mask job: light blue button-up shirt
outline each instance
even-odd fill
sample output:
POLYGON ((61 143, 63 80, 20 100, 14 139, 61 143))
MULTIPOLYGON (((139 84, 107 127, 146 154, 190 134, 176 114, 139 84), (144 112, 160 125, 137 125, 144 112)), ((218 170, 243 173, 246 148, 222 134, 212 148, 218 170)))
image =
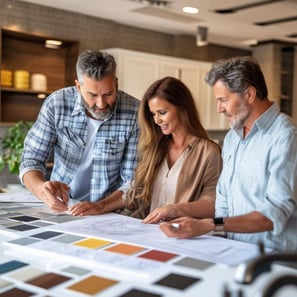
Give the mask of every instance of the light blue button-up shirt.
POLYGON ((223 169, 217 186, 216 217, 224 217, 242 215, 254 211, 259 211, 273 222, 273 231, 247 234, 237 233, 228 233, 228 237, 237 240, 255 243, 263 242, 265 247, 281 251, 297 251, 297 132, 297 127, 291 118, 280 112, 277 105, 273 104, 254 124, 247 137, 243 138, 242 131, 230 130, 225 137, 223 148, 223 169))
MULTIPOLYGON (((81 96, 77 91, 75 87, 69 87, 57 91, 48 96, 43 105, 37 120, 25 139, 25 143, 20 170, 20 179, 27 172, 31 170, 38 170, 45 173, 45 167, 46 161, 50 153, 54 148, 54 165, 51 177, 51 180, 57 180, 69 185, 74 177, 83 155, 86 146, 87 136, 87 127, 88 121, 82 101, 81 96)), ((132 178, 137 161, 137 146, 139 130, 137 118, 138 110, 140 101, 121 91, 117 92, 116 104, 112 116, 105 120, 98 129, 94 143, 94 148, 92 152, 93 160, 90 177, 90 201, 96 201, 103 198, 118 189, 125 191, 129 185, 132 178)), ((81 197, 71 197, 78 200, 81 197)))

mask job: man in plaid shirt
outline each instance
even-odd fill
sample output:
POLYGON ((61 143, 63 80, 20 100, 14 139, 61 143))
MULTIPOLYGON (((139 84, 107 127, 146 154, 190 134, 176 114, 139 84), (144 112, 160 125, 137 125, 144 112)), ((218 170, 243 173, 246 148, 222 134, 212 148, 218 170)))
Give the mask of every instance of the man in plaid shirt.
POLYGON ((57 212, 67 211, 69 198, 81 201, 68 210, 74 215, 85 215, 101 213, 101 204, 97 202, 106 197, 115 197, 115 202, 129 186, 137 161, 136 150, 139 131, 137 117, 139 101, 126 93, 118 89, 118 81, 116 75, 116 64, 113 56, 97 51, 84 51, 79 57, 76 66, 77 76, 76 85, 58 90, 48 96, 43 105, 36 121, 25 139, 20 170, 20 179, 28 189, 51 209, 57 212), (49 182, 45 179, 46 163, 48 158, 52 151, 54 152, 54 165, 49 182))

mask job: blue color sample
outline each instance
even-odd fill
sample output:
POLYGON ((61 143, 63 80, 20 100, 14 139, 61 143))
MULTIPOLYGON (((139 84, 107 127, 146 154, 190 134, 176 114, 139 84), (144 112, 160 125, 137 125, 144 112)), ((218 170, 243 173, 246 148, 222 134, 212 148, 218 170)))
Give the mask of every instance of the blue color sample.
POLYGON ((29 264, 20 261, 14 260, 1 264, 0 265, 0 274, 6 273, 14 270, 28 265, 29 264))

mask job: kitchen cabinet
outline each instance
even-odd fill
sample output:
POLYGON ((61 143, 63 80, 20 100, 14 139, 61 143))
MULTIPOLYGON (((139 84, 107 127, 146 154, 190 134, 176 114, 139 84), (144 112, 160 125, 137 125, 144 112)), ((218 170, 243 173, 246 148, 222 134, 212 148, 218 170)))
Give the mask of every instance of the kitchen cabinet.
POLYGON ((160 77, 165 76, 173 76, 180 79, 188 86, 191 91, 196 103, 201 121, 204 127, 208 130, 228 130, 229 128, 228 124, 226 120, 222 115, 217 113, 217 109, 216 107, 217 103, 213 95, 212 88, 205 83, 204 78, 206 74, 209 70, 211 66, 211 63, 205 62, 199 62, 185 59, 171 58, 173 60, 169 61, 160 61, 160 77))
POLYGON ((280 105, 280 109, 284 112, 291 116, 292 116, 293 110, 293 88, 294 66, 294 53, 295 49, 291 46, 292 47, 283 47, 281 50, 281 86, 280 105))
POLYGON ((1 29, 0 42, 0 62, 2 74, 7 70, 14 74, 18 70, 29 72, 30 80, 33 74, 41 74, 46 77, 47 89, 40 91, 31 88, 31 81, 28 88, 16 88, 13 80, 11 85, 7 86, 2 84, 0 87, 0 122, 6 122, 11 123, 19 121, 35 121, 39 111, 45 97, 52 92, 60 88, 74 84, 75 76, 75 66, 78 54, 78 41, 61 40, 63 45, 55 48, 49 48, 45 46, 45 40, 56 40, 56 38, 45 36, 29 34, 5 29, 1 29))
POLYGON ((123 90, 141 100, 146 89, 156 80, 163 77, 168 76, 179 78, 188 86, 192 93, 196 103, 202 123, 207 130, 229 130, 228 124, 224 117, 216 112, 216 101, 213 96, 212 88, 207 85, 204 80, 204 76, 211 67, 211 63, 160 55, 146 53, 122 49, 115 48, 101 50, 111 54, 115 57, 117 64, 117 73, 119 81, 119 87, 123 90))
POLYGON ((141 99, 143 96, 145 91, 149 85, 159 77, 158 66, 158 62, 152 57, 141 54, 136 55, 132 52, 126 51, 116 51, 112 50, 110 53, 114 56, 117 62, 117 73, 119 81, 119 87, 128 93, 134 96, 138 99, 141 99))
POLYGON ((262 44, 256 46, 253 50, 253 55, 260 65, 266 80, 268 91, 268 96, 270 100, 276 102, 280 107, 281 111, 291 116, 296 120, 297 118, 297 69, 297 47, 294 45, 281 42, 274 42, 276 43, 262 44))

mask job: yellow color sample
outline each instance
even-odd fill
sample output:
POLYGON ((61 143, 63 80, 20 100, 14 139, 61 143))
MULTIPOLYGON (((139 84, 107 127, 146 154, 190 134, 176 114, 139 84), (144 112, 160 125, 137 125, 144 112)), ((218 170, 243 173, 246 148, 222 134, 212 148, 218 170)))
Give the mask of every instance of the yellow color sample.
POLYGON ((83 240, 82 240, 75 243, 74 245, 88 248, 95 249, 109 244, 112 242, 100 239, 92 238, 88 238, 83 240))

